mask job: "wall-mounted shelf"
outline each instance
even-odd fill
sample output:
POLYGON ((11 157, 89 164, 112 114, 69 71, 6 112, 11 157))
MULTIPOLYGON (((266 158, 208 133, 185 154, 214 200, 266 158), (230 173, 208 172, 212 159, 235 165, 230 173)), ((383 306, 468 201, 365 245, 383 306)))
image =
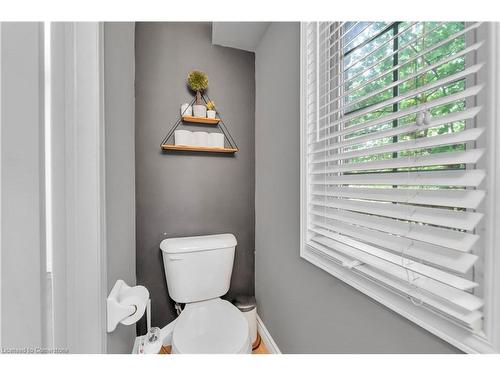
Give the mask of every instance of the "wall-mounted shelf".
POLYGON ((238 151, 238 149, 236 148, 229 148, 209 147, 180 145, 162 144, 161 147, 164 150, 188 151, 204 152, 225 153, 234 153, 238 151))
POLYGON ((218 118, 211 118, 197 117, 185 115, 181 117, 184 122, 193 123, 199 123, 203 124, 216 125, 219 123, 220 119, 218 118))
MULTIPOLYGON (((233 154, 239 151, 235 141, 229 132, 219 112, 214 108, 219 118, 209 118, 183 115, 179 115, 177 120, 162 141, 160 146, 163 151, 190 151, 208 153, 218 153, 233 154), (228 147, 213 147, 189 145, 176 145, 172 143, 168 143, 169 139, 173 137, 174 133, 178 126, 184 122, 187 123, 193 123, 210 125, 214 125, 220 129, 226 141, 228 141, 223 143, 228 147)), ((202 98, 206 104, 211 101, 208 95, 202 94, 202 98)), ((196 100, 195 96, 189 105, 193 106, 196 100)))

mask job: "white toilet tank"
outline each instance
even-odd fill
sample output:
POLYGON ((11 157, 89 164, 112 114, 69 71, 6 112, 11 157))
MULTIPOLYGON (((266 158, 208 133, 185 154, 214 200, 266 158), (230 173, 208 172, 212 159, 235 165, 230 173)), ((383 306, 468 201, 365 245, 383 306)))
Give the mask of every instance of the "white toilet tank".
POLYGON ((235 248, 237 242, 235 236, 231 234, 173 238, 169 238, 162 241, 160 247, 162 251, 164 267, 170 298, 179 303, 189 303, 216 298, 226 294, 229 289, 233 265, 235 248))

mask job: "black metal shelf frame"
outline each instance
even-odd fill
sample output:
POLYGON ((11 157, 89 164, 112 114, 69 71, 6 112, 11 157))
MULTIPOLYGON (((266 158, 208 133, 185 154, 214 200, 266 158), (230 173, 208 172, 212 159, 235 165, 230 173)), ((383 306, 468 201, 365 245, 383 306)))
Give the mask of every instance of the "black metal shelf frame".
MULTIPOLYGON (((215 107, 214 109, 216 112, 216 116, 218 115, 219 120, 217 126, 221 131, 224 135, 228 142, 230 147, 239 150, 235 141, 224 122, 222 117, 219 111, 215 107)), ((183 121, 183 117, 187 108, 186 110, 181 114, 176 122, 169 131, 162 141, 160 147, 167 144, 168 140, 173 136, 174 132, 177 128, 183 121)), ((211 100, 209 96, 205 94, 202 94, 202 98, 206 105, 211 100)), ((189 104, 192 108, 196 100, 195 96, 189 104)))

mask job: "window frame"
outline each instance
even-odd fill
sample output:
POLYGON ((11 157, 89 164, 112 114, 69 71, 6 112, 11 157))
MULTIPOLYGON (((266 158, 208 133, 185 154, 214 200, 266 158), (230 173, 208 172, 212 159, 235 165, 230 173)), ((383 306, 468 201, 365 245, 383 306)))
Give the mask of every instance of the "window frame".
MULTIPOLYGON (((500 153, 495 146, 500 145, 500 131, 496 126, 490 125, 487 136, 483 140, 487 149, 485 160, 487 164, 488 178, 486 182, 487 196, 484 203, 485 217, 477 230, 486 233, 483 237, 484 265, 484 334, 474 334, 444 317, 417 306, 381 284, 367 278, 354 268, 349 268, 319 252, 307 244, 307 223, 309 188, 307 172, 307 123, 305 107, 306 101, 306 68, 305 64, 306 50, 306 23, 301 23, 300 38, 300 257, 311 263, 358 290, 466 353, 500 353, 500 254, 493 250, 500 248, 500 233, 495 227, 495 223, 500 223, 500 153)), ((500 75, 497 70, 500 59, 500 23, 485 23, 476 30, 478 40, 485 40, 485 44, 478 52, 479 60, 484 61, 487 66, 476 76, 479 83, 489 82, 477 98, 478 102, 484 106, 477 119, 479 124, 498 124, 500 119, 500 75)))

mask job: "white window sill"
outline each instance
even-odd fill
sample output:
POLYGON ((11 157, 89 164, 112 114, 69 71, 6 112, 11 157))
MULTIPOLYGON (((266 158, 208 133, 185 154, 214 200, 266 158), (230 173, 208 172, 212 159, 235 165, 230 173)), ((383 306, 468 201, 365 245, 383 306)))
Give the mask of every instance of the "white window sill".
POLYGON ((440 338, 461 350, 467 353, 497 353, 494 347, 481 335, 472 333, 450 321, 422 307, 416 306, 410 301, 359 274, 352 269, 347 268, 323 256, 312 250, 309 246, 306 245, 301 248, 301 257, 311 263, 365 294, 440 338))

